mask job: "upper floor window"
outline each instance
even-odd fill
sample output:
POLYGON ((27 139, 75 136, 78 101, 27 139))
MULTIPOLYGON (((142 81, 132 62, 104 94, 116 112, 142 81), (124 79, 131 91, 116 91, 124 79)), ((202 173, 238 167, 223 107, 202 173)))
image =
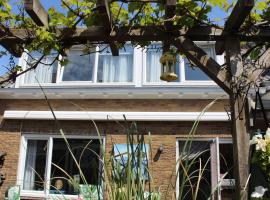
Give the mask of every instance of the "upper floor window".
MULTIPOLYGON (((185 57, 184 61, 185 69, 185 80, 188 81, 210 81, 211 79, 199 68, 195 66, 191 66, 190 62, 185 57)), ((202 45, 201 47, 207 54, 213 58, 215 58, 215 54, 214 51, 213 46, 202 45)))
POLYGON ((98 59, 98 65, 97 82, 132 82, 133 78, 133 53, 134 49, 130 46, 126 46, 126 47, 120 50, 119 51, 119 56, 112 56, 110 52, 111 51, 104 51, 99 54, 98 59))
POLYGON ((93 79, 93 70, 95 63, 95 56, 94 54, 82 55, 83 54, 81 50, 82 49, 71 49, 68 54, 68 63, 67 65, 63 67, 63 70, 62 81, 92 81, 93 79))
MULTIPOLYGON (((146 53, 146 82, 154 83, 165 82, 160 79, 161 73, 161 67, 160 58, 162 55, 161 45, 151 45, 147 48, 149 48, 146 53)), ((179 59, 178 57, 178 61, 176 64, 176 74, 178 75, 178 79, 175 81, 173 82, 179 82, 180 80, 179 59)))
MULTIPOLYGON (((135 48, 131 45, 127 44, 124 48, 119 49, 119 56, 112 56, 109 46, 104 49, 104 46, 96 47, 96 53, 93 53, 85 55, 80 46, 75 46, 70 49, 67 56, 68 62, 65 66, 60 66, 58 61, 53 62, 55 55, 46 56, 38 66, 37 68, 26 73, 21 80, 20 83, 29 84, 35 84, 38 82, 46 84, 56 83, 61 84, 65 84, 71 82, 80 82, 96 84, 100 84, 104 83, 111 84, 132 84, 137 85, 150 84, 161 85, 168 84, 167 82, 160 80, 161 70, 160 58, 162 55, 162 48, 161 44, 153 44, 147 47, 146 52, 141 48, 135 48)), ((177 85, 187 82, 206 81, 206 83, 212 80, 202 71, 197 67, 191 65, 188 59, 179 55, 177 56, 176 69, 175 73, 178 75, 178 79, 169 84, 177 85)), ((216 60, 214 45, 210 44, 203 44, 199 46, 210 56, 216 60)), ((34 54, 33 56, 28 56, 25 68, 31 66, 31 63, 35 63, 39 57, 34 54)))
MULTIPOLYGON (((43 58, 36 68, 33 70, 31 70, 25 74, 24 79, 24 83, 28 84, 35 83, 39 83, 37 82, 44 83, 55 83, 56 81, 57 69, 58 63, 56 62, 52 62, 54 61, 54 57, 52 54, 51 56, 47 56, 43 58)), ((39 59, 41 55, 35 54, 33 54, 31 58, 30 55, 27 60, 27 68, 33 66, 39 59)))

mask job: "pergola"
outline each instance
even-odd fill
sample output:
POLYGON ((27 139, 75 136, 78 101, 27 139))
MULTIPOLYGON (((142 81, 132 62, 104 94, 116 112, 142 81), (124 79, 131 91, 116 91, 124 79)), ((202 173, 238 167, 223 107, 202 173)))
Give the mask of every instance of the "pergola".
MULTIPOLYGON (((59 36, 59 40, 63 46, 69 47, 78 44, 85 44, 88 42, 102 42, 106 43, 110 46, 113 56, 119 55, 119 51, 115 42, 136 41, 159 41, 163 42, 163 52, 169 51, 171 45, 175 46, 179 52, 183 54, 210 77, 214 81, 230 96, 232 134, 233 140, 236 183, 237 199, 248 199, 248 194, 246 189, 246 185, 249 175, 249 144, 250 136, 248 130, 248 118, 247 97, 240 82, 247 81, 248 78, 253 80, 260 76, 263 71, 269 67, 266 63, 270 61, 269 48, 260 58, 257 62, 263 67, 249 72, 249 77, 242 76, 244 71, 244 66, 240 49, 240 41, 247 41, 253 42, 262 41, 270 41, 270 27, 260 27, 255 30, 248 33, 239 30, 247 17, 254 6, 254 0, 238 0, 225 24, 223 30, 215 27, 204 25, 197 26, 189 29, 173 25, 171 20, 164 21, 164 25, 154 26, 120 27, 114 28, 109 8, 110 0, 97 0, 96 10, 101 18, 103 25, 83 28, 74 28, 66 29, 63 35, 63 28, 57 28, 54 30, 59 36), (215 46, 217 55, 225 52, 226 58, 226 67, 220 65, 193 42, 196 41, 216 41, 215 46)), ((28 30, 24 29, 9 29, 8 31, 0 28, 0 44, 16 57, 20 57, 23 51, 23 44, 27 43, 34 39, 35 35, 28 30)), ((42 26, 49 27, 49 16, 38 0, 25 0, 25 9, 30 16, 37 25, 42 26)), ((165 18, 170 19, 176 14, 176 8, 177 0, 137 0, 144 3, 155 2, 165 4, 165 18)))

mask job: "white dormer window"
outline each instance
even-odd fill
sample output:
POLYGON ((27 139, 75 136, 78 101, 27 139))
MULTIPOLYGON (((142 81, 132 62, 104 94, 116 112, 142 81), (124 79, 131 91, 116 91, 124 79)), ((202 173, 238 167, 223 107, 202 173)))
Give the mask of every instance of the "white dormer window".
MULTIPOLYGON (((165 81, 160 80, 161 70, 160 58, 162 55, 162 47, 161 43, 154 43, 145 49, 136 47, 136 48, 129 44, 125 45, 125 47, 119 50, 119 56, 112 56, 109 46, 104 49, 105 46, 96 47, 95 52, 90 54, 84 54, 81 46, 75 46, 71 48, 67 54, 68 63, 64 66, 61 66, 57 60, 51 65, 56 55, 46 56, 34 71, 32 70, 19 77, 16 83, 16 87, 21 86, 29 87, 36 86, 38 82, 45 86, 54 86, 58 85, 62 87, 67 87, 71 85, 76 86, 76 85, 95 86, 104 85, 108 86, 113 85, 122 85, 140 87, 152 85, 155 86, 164 86, 199 85, 214 85, 214 82, 203 72, 197 67, 191 67, 189 61, 185 58, 181 56, 177 56, 176 69, 176 74, 178 75, 178 79, 169 83, 165 81)), ((221 64, 223 65, 222 56, 215 56, 214 43, 197 43, 208 55, 217 60, 221 64)), ((38 60, 41 55, 34 54, 31 56, 25 56, 19 61, 25 64, 23 69, 26 69, 38 60)))

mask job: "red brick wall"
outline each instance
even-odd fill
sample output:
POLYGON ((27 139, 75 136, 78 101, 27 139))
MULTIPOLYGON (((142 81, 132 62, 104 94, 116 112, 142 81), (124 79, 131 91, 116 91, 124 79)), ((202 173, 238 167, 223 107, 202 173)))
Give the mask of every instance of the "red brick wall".
MULTIPOLYGON (((213 100, 202 100, 186 99, 182 100, 150 99, 130 100, 116 99, 118 100, 113 99, 103 100, 105 99, 97 100, 61 100, 49 100, 54 110, 63 111, 80 111, 84 110, 91 111, 145 111, 184 112, 198 112, 202 111, 205 106, 213 100)), ((0 110, 49 110, 47 103, 43 100, 0 100, 0 110)), ((227 107, 228 101, 226 100, 218 100, 208 111, 224 111, 224 107, 227 107)))
MULTIPOLYGON (((176 145, 176 138, 188 135, 193 123, 191 122, 137 122, 139 130, 146 133, 150 130, 151 134, 152 155, 154 159, 158 148, 162 143, 164 151, 157 160, 151 159, 151 169, 153 174, 154 184, 159 187, 163 194, 167 191, 172 197, 175 191, 174 187, 175 181, 176 145)), ((166 112, 173 111, 183 112, 188 111, 192 111, 197 112, 202 110, 209 100, 202 100, 198 101, 190 100, 51 100, 54 110, 80 110, 82 109, 92 111, 162 111, 166 112)), ((18 163, 20 139, 20 134, 26 133, 39 134, 58 134, 58 130, 54 121, 22 120, 2 120, 0 132, 0 151, 6 151, 8 154, 2 171, 7 174, 7 178, 0 190, 0 199, 2 199, 7 187, 16 183, 17 167, 18 163)), ((101 134, 106 136, 106 154, 108 155, 112 148, 114 143, 125 143, 126 139, 123 128, 115 122, 96 122, 101 134)), ((40 100, 0 100, 0 115, 6 110, 48 110, 46 103, 40 100)), ((197 130, 197 137, 229 137, 230 133, 230 127, 228 122, 201 122, 197 130)), ((79 135, 98 135, 92 122, 84 121, 61 121, 60 124, 66 134, 79 135)), ((224 106, 226 106, 226 101, 220 101, 213 106, 209 111, 224 111, 224 106)))
POLYGON ((7 153, 6 157, 5 158, 4 164, 2 169, 0 169, 0 172, 6 175, 6 178, 3 184, 0 188, 0 199, 3 199, 4 194, 8 187, 16 184, 16 180, 17 170, 19 155, 20 137, 20 133, 16 132, 0 132, 0 151, 3 151, 7 153))

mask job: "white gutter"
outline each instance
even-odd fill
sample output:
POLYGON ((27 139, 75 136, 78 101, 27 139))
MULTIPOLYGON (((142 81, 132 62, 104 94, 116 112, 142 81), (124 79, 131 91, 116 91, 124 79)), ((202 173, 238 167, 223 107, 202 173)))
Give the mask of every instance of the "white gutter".
MULTIPOLYGON (((201 112, 98 112, 92 111, 94 112, 88 111, 90 112, 82 111, 54 111, 55 114, 58 120, 124 120, 124 114, 126 119, 130 121, 195 121, 199 116, 201 112)), ((24 111, 12 110, 8 110, 4 112, 4 119, 16 119, 39 120, 53 120, 53 114, 49 111, 24 111)), ((229 121, 228 113, 224 112, 206 112, 201 116, 200 121, 229 121)))

